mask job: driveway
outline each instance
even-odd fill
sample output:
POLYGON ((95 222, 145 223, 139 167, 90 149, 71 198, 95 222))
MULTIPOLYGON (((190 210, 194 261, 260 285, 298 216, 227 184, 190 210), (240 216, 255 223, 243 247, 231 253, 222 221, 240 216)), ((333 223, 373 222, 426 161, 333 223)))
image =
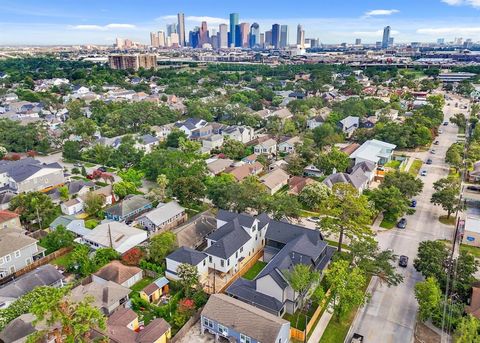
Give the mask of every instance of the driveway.
MULTIPOLYGON (((448 165, 444 162, 445 154, 450 145, 456 141, 458 128, 450 123, 448 126, 441 126, 443 133, 438 136, 439 145, 434 146, 436 151, 434 155, 429 152, 417 152, 411 155, 424 161, 429 157, 434 162, 430 165, 424 164, 421 169, 427 171, 427 177, 421 177, 424 182, 424 191, 416 197, 417 205, 415 214, 407 217, 408 223, 405 230, 394 229, 378 232, 377 239, 382 249, 391 249, 398 255, 405 255, 409 257, 408 267, 398 269, 404 275, 404 281, 401 285, 389 288, 374 278, 369 286, 369 291, 372 296, 371 301, 358 312, 346 341, 347 343, 355 331, 364 336, 366 342, 398 343, 412 343, 418 305, 414 296, 414 287, 417 282, 422 280, 422 276, 413 267, 413 261, 416 256, 419 243, 424 240, 453 239, 454 227, 441 224, 438 220, 439 215, 444 214, 441 208, 430 203, 430 199, 433 192, 433 182, 448 175, 449 169, 448 165)), ((453 106, 446 105, 444 111, 446 121, 455 114, 462 111, 466 114, 466 110, 454 107, 455 101, 449 101, 453 106)), ((466 104, 466 99, 461 102, 466 104)))

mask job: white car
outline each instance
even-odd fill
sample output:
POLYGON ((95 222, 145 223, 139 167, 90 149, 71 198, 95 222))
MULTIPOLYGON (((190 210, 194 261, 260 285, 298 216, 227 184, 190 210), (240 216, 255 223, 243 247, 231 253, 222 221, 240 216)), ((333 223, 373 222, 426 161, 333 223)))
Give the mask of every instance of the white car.
POLYGON ((437 131, 439 132, 437 133, 442 134, 443 132, 443 130, 441 129, 437 131))
POLYGON ((421 176, 426 176, 427 175, 427 171, 426 170, 422 170, 424 171, 421 171, 421 176))

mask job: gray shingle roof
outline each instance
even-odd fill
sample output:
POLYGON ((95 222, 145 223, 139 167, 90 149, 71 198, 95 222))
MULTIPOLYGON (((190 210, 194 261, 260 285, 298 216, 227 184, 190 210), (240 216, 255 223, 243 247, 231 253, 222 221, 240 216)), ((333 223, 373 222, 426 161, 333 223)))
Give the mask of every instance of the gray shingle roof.
POLYGON ((105 210, 105 212, 114 215, 123 217, 149 204, 151 204, 150 200, 149 200, 142 196, 138 195, 131 195, 133 196, 128 196, 121 202, 105 210))
POLYGON ((0 161, 0 174, 4 173, 8 173, 9 176, 17 182, 23 181, 34 174, 43 169, 48 168, 59 169, 63 168, 57 163, 43 164, 39 161, 32 158, 26 158, 16 161, 0 161))
POLYGON ((290 325, 287 321, 265 311, 223 294, 213 294, 202 311, 202 315, 238 332, 242 333, 257 341, 264 343, 274 343, 280 331, 284 325, 290 325))
POLYGON ((275 314, 281 312, 283 305, 280 301, 275 298, 259 292, 255 288, 255 281, 251 281, 241 278, 239 278, 231 285, 227 288, 226 293, 249 304, 260 308, 264 310, 275 314))
POLYGON ((23 230, 6 228, 0 230, 0 251, 3 256, 11 253, 15 251, 23 248, 32 244, 36 244, 37 240, 31 237, 25 235, 25 231, 23 230))
POLYGON ((176 250, 167 256, 168 259, 181 263, 187 263, 191 265, 197 265, 206 258, 207 258, 207 254, 187 247, 181 247, 176 250))
POLYGON ((184 208, 174 201, 164 204, 160 205, 156 208, 146 213, 139 218, 144 217, 151 221, 155 225, 157 226, 178 215, 184 212, 186 208, 184 208))
POLYGON ((218 229, 207 237, 215 242, 205 250, 206 253, 225 259, 229 258, 231 256, 243 246, 247 242, 252 238, 239 223, 239 219, 236 218, 230 222, 229 222, 218 229))

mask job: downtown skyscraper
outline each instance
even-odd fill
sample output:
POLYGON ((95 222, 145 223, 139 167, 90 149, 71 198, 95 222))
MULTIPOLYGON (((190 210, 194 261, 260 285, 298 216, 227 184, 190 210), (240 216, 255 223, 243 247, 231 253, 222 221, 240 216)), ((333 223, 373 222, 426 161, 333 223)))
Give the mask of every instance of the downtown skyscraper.
POLYGON ((281 25, 280 28, 280 48, 284 49, 285 48, 287 47, 289 42, 288 39, 288 26, 286 25, 281 25))
POLYGON ((177 14, 178 22, 178 26, 179 42, 179 46, 184 47, 185 45, 185 18, 184 13, 179 13, 177 14))
POLYGON ((237 13, 231 13, 230 16, 230 29, 228 43, 229 47, 235 47, 235 43, 237 42, 236 35, 237 26, 239 23, 239 14, 237 13))
POLYGON ((299 48, 304 48, 305 44, 305 32, 301 24, 298 24, 297 27, 297 46, 301 47, 299 48))
POLYGON ((280 25, 278 24, 274 24, 272 25, 271 36, 271 45, 276 49, 278 49, 280 46, 280 25))
POLYGON ((224 49, 228 48, 228 26, 225 24, 221 24, 219 25, 218 40, 218 45, 220 49, 224 49))
POLYGON ((384 29, 383 34, 382 45, 380 46, 384 49, 388 48, 389 46, 390 37, 390 33, 391 29, 390 26, 386 26, 384 29))

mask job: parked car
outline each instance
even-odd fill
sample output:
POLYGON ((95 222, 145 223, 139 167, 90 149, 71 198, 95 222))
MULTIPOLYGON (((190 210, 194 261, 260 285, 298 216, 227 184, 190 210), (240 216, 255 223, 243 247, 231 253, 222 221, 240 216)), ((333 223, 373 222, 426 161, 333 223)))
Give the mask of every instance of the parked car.
POLYGON ((413 208, 415 208, 417 205, 417 201, 413 199, 411 201, 411 205, 409 205, 413 208))
POLYGON ((399 222, 397 224, 397 228, 404 229, 406 228, 407 223, 407 219, 405 218, 401 218, 399 222))
POLYGON ((441 129, 437 131, 439 132, 437 133, 442 134, 443 132, 443 130, 441 129))
POLYGON ((307 220, 311 222, 312 222, 316 223, 320 221, 320 218, 318 217, 309 217, 307 220))
POLYGON ((80 163, 74 163, 75 168, 76 167, 80 167, 80 168, 84 166, 80 163))
POLYGON ((431 154, 435 154, 436 152, 436 150, 435 149, 431 149, 430 153, 431 151, 431 154))
POLYGON ((352 338, 350 342, 351 343, 360 343, 364 342, 364 336, 357 333, 354 333, 352 338))
POLYGON ((439 141, 437 139, 434 143, 434 145, 439 145, 439 141))
POLYGON ((430 159, 427 159, 426 164, 428 164, 428 165, 432 164, 433 160, 432 162, 432 159, 428 158, 430 159))
POLYGON ((422 170, 424 171, 421 171, 421 176, 426 176, 427 175, 427 171, 426 170, 422 170))
POLYGON ((443 124, 444 126, 448 126, 449 124, 448 120, 447 122, 446 120, 443 124))
POLYGON ((99 167, 98 166, 97 170, 103 172, 107 172, 107 167, 103 166, 99 167))
POLYGON ((401 255, 399 258, 399 266, 405 268, 407 267, 408 263, 408 257, 404 255, 401 255))

